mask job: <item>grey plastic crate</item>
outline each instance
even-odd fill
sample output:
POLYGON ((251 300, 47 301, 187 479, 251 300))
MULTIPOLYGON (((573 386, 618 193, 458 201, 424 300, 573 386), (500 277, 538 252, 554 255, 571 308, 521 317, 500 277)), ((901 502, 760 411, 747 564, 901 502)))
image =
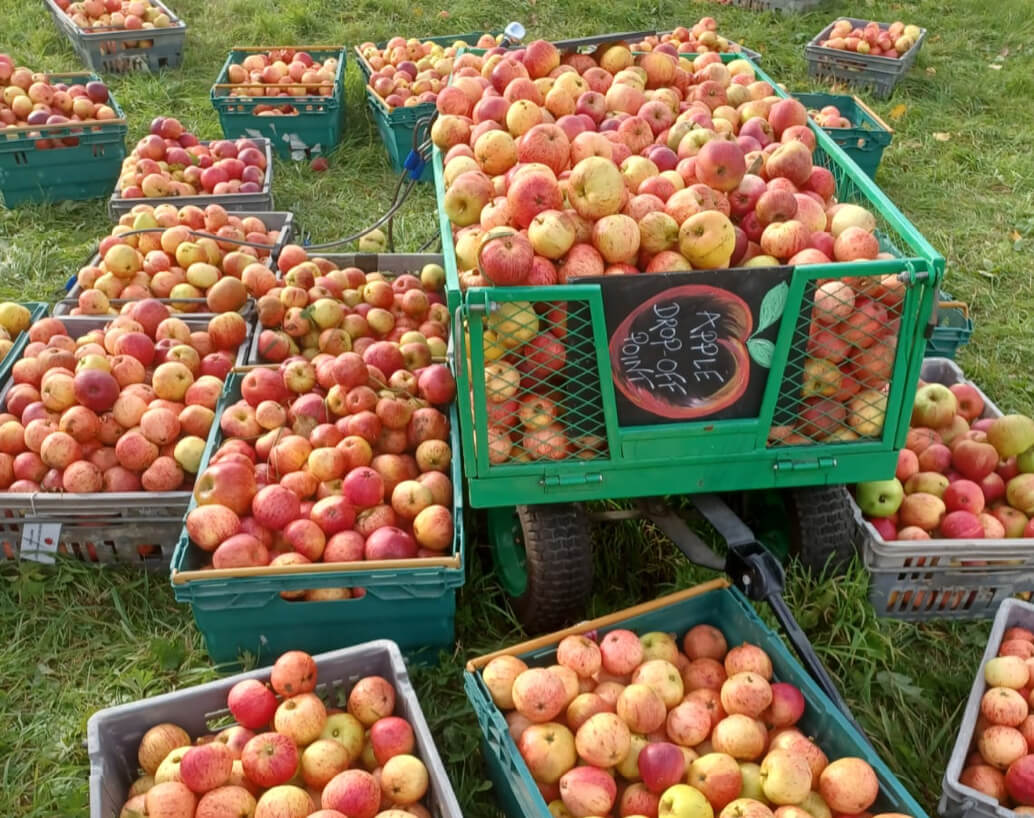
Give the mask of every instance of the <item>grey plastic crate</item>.
POLYGON ((981 700, 988 687, 983 674, 986 663, 997 656, 1005 631, 1013 626, 1034 629, 1034 605, 1016 600, 1006 600, 998 610, 991 628, 987 645, 975 678, 963 715, 959 731, 942 782, 942 797, 938 805, 939 814, 952 818, 1014 818, 1017 813, 977 790, 961 784, 959 780, 973 741, 976 724, 979 717, 981 700))
MULTIPOLYGON (((920 36, 909 51, 897 58, 870 55, 820 46, 820 42, 828 38, 836 19, 809 42, 805 49, 809 77, 824 80, 833 79, 853 86, 869 88, 876 98, 887 98, 891 95, 897 83, 913 65, 927 35, 926 28, 920 28, 920 36)), ((854 26, 862 27, 870 21, 857 18, 839 17, 850 21, 854 26)), ((879 23, 882 30, 889 28, 889 23, 879 23)))
MULTIPOLYGON (((870 573, 869 599, 879 616, 915 621, 938 619, 970 620, 993 617, 1000 605, 1020 592, 1034 590, 1034 539, 967 540, 939 539, 911 541, 887 541, 866 521, 852 497, 858 540, 864 562, 870 573)), ((920 376, 923 380, 948 385, 970 383, 954 361, 944 358, 929 358, 923 361, 920 376)), ((1004 413, 977 387, 985 402, 984 417, 999 417, 1004 413)))
MULTIPOLYGON (((174 722, 194 737, 234 724, 226 708, 227 693, 237 683, 246 679, 268 680, 270 669, 266 667, 179 691, 99 711, 92 715, 87 724, 87 739, 90 762, 90 818, 114 818, 124 802, 130 785, 136 776, 138 743, 147 729, 159 723, 174 722)), ((421 708, 398 646, 390 640, 376 640, 355 646, 317 655, 318 691, 326 700, 346 695, 353 683, 364 676, 377 675, 389 680, 396 689, 396 715, 406 719, 413 727, 417 755, 427 767, 430 783, 426 802, 434 818, 464 818, 421 708)))
POLYGON ((733 5, 756 11, 775 11, 789 13, 803 12, 818 6, 821 0, 731 0, 733 5))
MULTIPOLYGON (((148 204, 155 205, 169 203, 182 207, 189 205, 204 207, 210 204, 220 204, 228 211, 269 212, 274 211, 272 190, 273 168, 273 155, 271 143, 266 139, 257 138, 252 140, 259 147, 264 149, 267 164, 265 180, 262 190, 256 193, 213 194, 205 195, 126 199, 122 198, 117 190, 113 192, 108 204, 109 218, 117 222, 120 217, 139 204, 148 204)), ((204 140, 200 144, 210 144, 211 140, 204 140)))
MULTIPOLYGON (((270 254, 265 260, 269 265, 277 258, 284 245, 290 242, 294 237, 294 222, 292 213, 283 211, 271 212, 234 211, 234 215, 241 217, 260 217, 268 228, 280 230, 280 234, 270 254)), ((52 314, 59 317, 69 315, 71 310, 77 305, 82 289, 73 275, 66 286, 68 287, 65 297, 55 302, 52 314)), ((255 306, 253 300, 249 299, 246 305, 239 311, 249 319, 254 318, 255 306)), ((95 254, 82 266, 95 266, 99 264, 100 258, 99 254, 95 254)), ((119 308, 133 299, 111 299, 111 305, 119 308)), ((210 318, 215 314, 208 312, 188 312, 189 316, 210 318)), ((158 300, 167 305, 184 299, 165 298, 158 300)))
MULTIPOLYGON (((340 268, 356 266, 365 272, 381 272, 398 274, 409 273, 419 274, 420 268, 429 263, 443 264, 443 256, 439 254, 358 254, 322 254, 317 256, 338 264, 340 268)), ((264 363, 258 352, 258 340, 262 327, 256 327, 252 337, 247 360, 249 364, 264 363)))
MULTIPOLYGON (((760 63, 762 56, 760 53, 748 48, 737 42, 727 38, 724 38, 728 41, 729 47, 729 53, 736 53, 748 58, 755 63, 760 63)), ((657 32, 657 36, 662 36, 672 33, 668 31, 657 32)), ((698 56, 694 54, 689 56, 698 56)))
POLYGON ((127 73, 141 70, 154 72, 167 68, 180 67, 187 26, 165 5, 157 0, 153 0, 153 4, 163 9, 172 22, 171 26, 164 28, 133 30, 122 29, 92 32, 78 28, 53 0, 44 0, 59 29, 65 33, 73 47, 85 64, 98 73, 127 73), (144 47, 137 45, 142 40, 151 40, 154 44, 144 47))
MULTIPOLYGON (((167 572, 183 525, 183 518, 191 498, 191 491, 155 492, 111 492, 78 494, 42 492, 32 494, 0 492, 0 559, 25 559, 43 563, 53 563, 57 555, 65 555, 82 561, 106 564, 141 565, 150 570, 167 572)), ((62 320, 73 339, 110 322, 111 316, 62 316, 62 320)), ((180 316, 188 325, 201 329, 207 324, 207 319, 196 316, 180 316)), ((250 346, 251 325, 248 336, 238 351, 237 365, 243 364, 250 346)), ((6 394, 13 384, 9 380, 0 391, 0 407, 6 407, 6 394)), ((206 445, 211 447, 219 428, 214 422, 206 445)))

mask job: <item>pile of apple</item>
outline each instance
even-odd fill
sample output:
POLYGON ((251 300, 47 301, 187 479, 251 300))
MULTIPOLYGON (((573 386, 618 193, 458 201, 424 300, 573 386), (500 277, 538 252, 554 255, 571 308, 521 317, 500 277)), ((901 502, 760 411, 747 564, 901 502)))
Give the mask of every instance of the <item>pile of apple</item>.
POLYGON ((703 17, 690 28, 680 26, 667 33, 647 37, 631 46, 633 51, 639 52, 656 50, 677 55, 716 52, 722 53, 740 50, 736 45, 717 33, 717 23, 713 17, 703 17))
MULTIPOLYGON (((779 98, 745 60, 723 65, 715 53, 680 58, 660 50, 636 57, 626 45, 610 43, 593 54, 560 55, 553 45, 537 40, 522 51, 482 57, 467 53, 456 58, 453 83, 439 94, 432 138, 444 153, 445 211, 452 224, 461 287, 557 284, 591 276, 788 264, 797 265, 891 258, 880 250, 874 215, 862 206, 836 202, 835 178, 827 168, 813 164, 815 140, 805 107, 797 100, 779 98)), ((881 434, 885 399, 880 392, 890 374, 902 284, 892 277, 823 282, 816 299, 798 422, 773 428, 772 441, 784 444, 844 441, 881 434)), ((490 400, 502 404, 534 392, 521 386, 521 366, 563 368, 564 344, 553 332, 503 334, 504 354, 492 363, 490 400)), ((549 420, 530 447, 518 442, 502 423, 490 434, 493 463, 521 455, 563 460, 574 450, 549 420)))
MULTIPOLYGON (((328 57, 322 63, 306 51, 289 48, 284 48, 262 53, 251 53, 240 63, 231 63, 227 70, 227 82, 239 86, 229 89, 229 96, 264 97, 333 96, 335 89, 338 61, 337 57, 328 57)), ((252 112, 258 115, 290 115, 299 113, 294 106, 258 105, 252 112)))
POLYGON ((427 264, 417 275, 405 274, 390 280, 378 272, 366 273, 355 267, 342 269, 325 258, 309 258, 303 247, 286 245, 277 259, 284 280, 257 300, 260 326, 259 352, 263 360, 278 363, 293 355, 314 359, 318 353, 335 355, 352 350, 360 353, 377 340, 397 342, 407 362, 407 369, 400 371, 392 385, 406 386, 407 373, 446 355, 450 315, 441 294, 444 284, 444 272, 439 264, 427 264))
POLYGON ((490 660, 481 674, 496 706, 506 713, 509 731, 552 814, 576 816, 644 816, 648 818, 792 818, 835 814, 866 815, 880 794, 876 774, 864 759, 848 757, 830 761, 824 751, 795 726, 806 710, 804 696, 793 684, 772 681, 773 667, 765 651, 746 642, 729 650, 723 632, 707 624, 690 628, 679 645, 671 634, 655 632, 640 636, 626 628, 608 632, 598 642, 586 636, 567 636, 559 643, 552 667, 531 667, 509 654, 490 660))
MULTIPOLYGON (((270 250, 238 245, 192 234, 193 230, 232 240, 274 245, 279 237, 278 231, 268 229, 260 218, 232 216, 220 205, 209 205, 204 209, 191 205, 178 209, 169 203, 155 207, 139 206, 124 216, 110 234, 99 242, 98 263, 82 267, 76 276, 80 292, 73 314, 100 315, 118 312, 110 303, 114 299, 132 300, 153 297, 172 300, 170 307, 179 312, 225 312, 241 309, 250 297, 260 297, 276 285, 276 275, 267 261, 258 260, 269 255, 270 250), (146 230, 150 232, 124 235, 131 230, 146 230), (202 303, 178 299, 205 299, 202 303)), ((123 313, 132 307, 131 302, 122 307, 123 313)))
MULTIPOLYGON (((116 117, 107 86, 98 79, 82 84, 50 83, 48 75, 34 72, 25 66, 15 66, 9 55, 0 52, 0 130, 30 126, 51 126, 112 120, 116 117)), ((79 145, 79 138, 74 135, 52 139, 36 139, 35 144, 37 150, 79 145)))
POLYGON ((848 19, 839 19, 834 24, 827 39, 819 42, 820 46, 875 56, 881 56, 891 58, 901 58, 913 47, 920 37, 921 31, 919 27, 896 21, 886 26, 872 20, 861 27, 856 26, 848 19))
MULTIPOLYGON (((450 46, 444 46, 430 41, 422 42, 416 39, 407 40, 401 37, 394 37, 381 49, 371 42, 365 42, 357 48, 372 70, 367 83, 389 109, 435 102, 439 91, 447 85, 455 57, 460 48, 469 46, 461 40, 450 46)), ((483 34, 474 47, 491 49, 498 45, 496 38, 489 34, 483 34)))
POLYGON ((117 188, 122 198, 152 198, 261 192, 266 179, 267 165, 265 150, 251 139, 219 140, 203 143, 174 117, 157 117, 151 122, 149 135, 142 138, 123 162, 117 188))
POLYGON ((29 329, 31 318, 31 313, 26 307, 15 302, 5 301, 0 304, 0 363, 4 360, 11 349, 14 342, 21 333, 29 329))
POLYGON ((835 179, 828 169, 812 164, 815 140, 805 107, 797 100, 777 97, 769 83, 756 81, 753 68, 745 60, 723 65, 717 53, 700 54, 691 62, 657 50, 635 58, 625 45, 609 45, 596 55, 561 55, 552 44, 536 40, 521 55, 505 53, 486 58, 464 53, 456 61, 453 84, 439 93, 432 139, 445 154, 445 210, 455 230, 458 264, 467 286, 486 281, 498 285, 549 284, 592 275, 769 265, 784 262, 796 265, 882 258, 872 214, 864 208, 835 202, 835 179))
POLYGON ((984 678, 988 687, 981 701, 980 711, 973 737, 973 749, 959 778, 961 784, 974 788, 1020 814, 1034 814, 1034 715, 1031 711, 1034 706, 1034 631, 1021 627, 1011 627, 1005 631, 998 656, 988 661, 984 668, 984 678))
POLYGON ((213 317, 202 330, 170 315, 168 308, 154 299, 137 302, 128 314, 116 318, 104 328, 83 332, 71 318, 67 325, 57 318, 43 318, 29 329, 29 341, 20 360, 14 364, 0 422, 0 488, 7 492, 120 492, 189 490, 200 464, 217 402, 249 327, 237 312, 213 317))
POLYGON ((143 735, 137 751, 141 775, 134 781, 120 815, 171 818, 227 818, 232 815, 271 818, 431 818, 424 801, 430 786, 429 770, 415 754, 416 740, 412 724, 395 713, 397 693, 390 681, 377 675, 360 678, 350 689, 345 710, 328 703, 316 692, 318 667, 312 657, 298 650, 283 654, 271 668, 268 684, 253 678, 236 683, 227 696, 227 708, 238 723, 215 734, 197 736, 193 742, 188 732, 174 723, 156 724, 143 735))
POLYGON ((70 2, 70 0, 56 0, 57 5, 82 29, 87 30, 98 28, 112 29, 122 28, 132 30, 170 27, 173 23, 166 9, 151 0, 83 0, 79 2, 70 2))
POLYGON ((851 120, 843 115, 841 111, 834 105, 827 105, 818 110, 809 110, 809 114, 816 124, 824 128, 849 128, 853 126, 851 120))
POLYGON ((1016 414, 993 418, 984 417, 984 402, 978 390, 966 382, 948 386, 932 383, 920 385, 915 397, 910 431, 900 454, 894 479, 858 484, 855 495, 860 508, 884 540, 1034 538, 1034 429, 1034 419, 1016 414))
MULTIPOLYGON (((446 365, 432 362, 432 347, 424 334, 397 326, 381 341, 369 329, 374 308, 397 322, 417 320, 405 314, 412 291, 426 297, 415 276, 399 276, 393 284, 374 278, 360 286, 369 308, 344 315, 344 305, 327 295, 305 312, 293 306, 282 317, 285 328, 330 312, 343 324, 298 337, 306 354, 289 355, 278 365, 252 368, 241 382, 241 399, 224 410, 219 423, 225 439, 196 483, 197 506, 187 517, 186 528, 194 543, 211 554, 211 567, 222 568, 439 556, 453 544, 452 483, 448 476, 452 456, 446 408, 455 397, 455 379, 446 365), (371 306, 383 299, 392 309, 371 306)), ((329 270, 324 277, 335 288, 350 272, 329 270)), ((283 291, 305 297, 305 290, 289 284, 283 291)))

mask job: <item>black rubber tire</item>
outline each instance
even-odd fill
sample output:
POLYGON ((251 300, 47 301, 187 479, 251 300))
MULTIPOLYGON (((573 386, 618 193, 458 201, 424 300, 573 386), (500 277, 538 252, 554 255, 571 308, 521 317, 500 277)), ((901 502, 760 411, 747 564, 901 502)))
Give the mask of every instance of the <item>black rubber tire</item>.
POLYGON ((527 576, 527 587, 522 595, 510 600, 517 617, 529 635, 551 632, 584 619, 593 581, 592 544, 588 519, 582 507, 576 504, 517 506, 517 514, 522 532, 527 576))
POLYGON ((790 490, 793 530, 793 539, 799 561, 815 574, 841 575, 856 552, 854 517, 847 492, 843 485, 800 488, 790 490))

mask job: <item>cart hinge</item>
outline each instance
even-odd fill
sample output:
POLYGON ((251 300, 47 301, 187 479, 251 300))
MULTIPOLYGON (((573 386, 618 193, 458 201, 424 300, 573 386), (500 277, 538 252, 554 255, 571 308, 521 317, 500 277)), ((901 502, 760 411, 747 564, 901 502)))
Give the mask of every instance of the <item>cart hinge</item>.
POLYGON ((777 460, 772 468, 777 471, 810 471, 831 469, 837 467, 837 459, 834 457, 822 457, 813 459, 777 460))
POLYGON ((545 488, 574 487, 584 485, 598 484, 603 482, 603 473, 584 473, 582 474, 564 474, 544 475, 538 483, 545 488))

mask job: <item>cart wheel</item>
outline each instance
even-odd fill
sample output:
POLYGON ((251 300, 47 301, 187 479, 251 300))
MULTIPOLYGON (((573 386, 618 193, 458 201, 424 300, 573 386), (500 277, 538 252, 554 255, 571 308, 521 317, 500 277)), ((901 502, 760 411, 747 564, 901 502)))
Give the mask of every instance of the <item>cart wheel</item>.
POLYGON ((496 573, 520 622, 529 634, 552 631, 583 618, 591 591, 593 574, 591 541, 588 520, 581 506, 573 504, 552 504, 488 510, 488 522, 496 573))
POLYGON ((826 570, 841 574, 855 552, 854 533, 855 528, 853 515, 847 494, 843 486, 837 485, 793 489, 790 493, 793 512, 793 533, 799 559, 804 565, 817 574, 826 570))

